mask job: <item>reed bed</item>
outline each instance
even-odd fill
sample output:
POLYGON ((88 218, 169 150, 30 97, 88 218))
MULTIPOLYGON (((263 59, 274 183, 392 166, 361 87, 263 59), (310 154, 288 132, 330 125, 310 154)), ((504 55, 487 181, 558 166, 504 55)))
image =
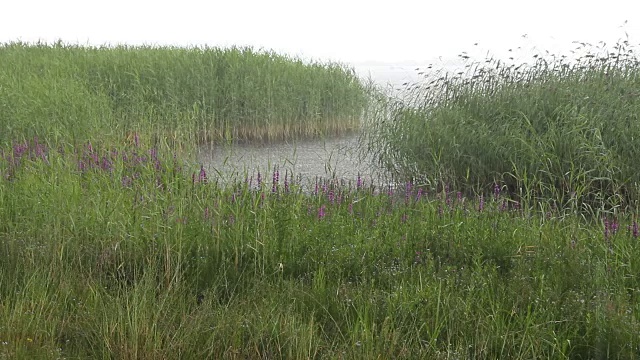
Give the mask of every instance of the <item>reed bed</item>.
POLYGON ((407 85, 398 100, 380 92, 375 99, 368 118, 367 151, 375 153, 378 160, 399 176, 455 187, 466 193, 488 191, 497 184, 509 191, 514 199, 531 203, 546 199, 549 207, 570 208, 577 212, 595 214, 626 206, 637 207, 640 179, 638 169, 640 129, 640 62, 630 41, 624 40, 614 46, 578 44, 574 52, 577 58, 547 54, 535 55, 530 62, 503 61, 492 58, 473 60, 465 54, 460 55, 467 65, 460 73, 434 72, 424 68, 425 83, 407 85))
POLYGON ((6 144, 15 138, 39 136, 42 141, 74 140, 80 143, 89 139, 109 138, 119 139, 125 134, 136 132, 160 134, 164 138, 185 142, 236 141, 266 141, 340 134, 359 128, 363 107, 367 100, 365 88, 352 69, 337 63, 310 62, 277 54, 273 52, 234 47, 225 49, 208 47, 179 48, 175 47, 132 46, 92 47, 62 44, 29 44, 14 42, 0 45, 0 115, 8 126, 0 135, 0 140, 6 144))
POLYGON ((579 217, 563 217, 560 210, 541 214, 510 199, 498 188, 474 198, 453 189, 422 187, 410 182, 399 188, 373 188, 369 179, 356 178, 349 184, 320 178, 305 191, 290 173, 249 174, 224 187, 204 168, 184 163, 168 149, 146 143, 135 134, 134 141, 102 146, 88 142, 74 146, 64 143, 53 146, 34 139, 17 141, 0 151, 0 302, 0 358, 215 358, 226 359, 270 358, 524 359, 539 358, 570 359, 632 359, 640 357, 640 278, 637 212, 623 212, 588 223, 579 217))

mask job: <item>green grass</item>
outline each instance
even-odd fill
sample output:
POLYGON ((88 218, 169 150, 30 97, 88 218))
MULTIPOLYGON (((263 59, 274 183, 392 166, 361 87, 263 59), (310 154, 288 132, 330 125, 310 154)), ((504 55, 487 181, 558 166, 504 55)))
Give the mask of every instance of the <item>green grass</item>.
POLYGON ((358 128, 366 99, 365 88, 351 68, 335 63, 308 62, 270 52, 236 47, 225 49, 205 47, 184 48, 143 46, 87 47, 58 43, 51 45, 13 42, 0 45, 0 62, 4 64, 0 70, 0 114, 8 128, 0 133, 0 141, 6 144, 15 139, 37 136, 47 141, 85 141, 89 139, 108 138, 118 139, 135 131, 158 134, 178 142, 241 141, 269 141, 287 138, 323 136, 349 132, 358 128))
POLYGON ((560 210, 542 216, 498 194, 476 199, 428 188, 375 189, 356 180, 342 186, 328 179, 306 194, 290 174, 261 174, 259 184, 256 173, 223 188, 208 174, 174 159, 172 152, 142 144, 125 144, 101 147, 91 145, 49 147, 34 140, 2 149, 0 160, 0 335, 0 356, 10 358, 281 358, 396 358, 403 359, 504 358, 631 359, 640 357, 639 323, 640 257, 636 213, 622 213, 595 223, 576 217, 562 217, 560 210))
POLYGON ((409 92, 408 102, 399 103, 380 93, 368 94, 351 70, 340 65, 310 63, 249 49, 121 47, 108 48, 12 43, 0 47, 0 116, 4 121, 0 141, 0 358, 137 359, 632 359, 640 358, 640 280, 636 159, 637 152, 636 61, 624 46, 601 58, 584 57, 575 65, 559 59, 537 61, 532 67, 473 68, 476 78, 446 77, 409 92), (396 187, 376 188, 366 180, 319 179, 315 184, 298 183, 293 173, 249 174, 225 182, 190 162, 195 143, 225 140, 268 140, 342 132, 358 126, 363 108, 368 110, 367 152, 407 181, 396 187))
POLYGON ((576 52, 585 54, 576 60, 550 55, 538 57, 530 64, 510 63, 491 58, 481 61, 467 61, 465 71, 456 75, 440 72, 423 84, 410 84, 401 95, 404 101, 398 101, 383 95, 379 95, 369 119, 369 151, 377 154, 377 158, 400 177, 415 178, 446 184, 468 193, 490 191, 494 184, 506 187, 514 198, 529 202, 552 199, 559 207, 592 214, 628 205, 637 199, 640 181, 637 163, 640 154, 637 142, 640 137, 640 72, 639 61, 631 44, 625 40, 611 48, 579 48, 576 52))

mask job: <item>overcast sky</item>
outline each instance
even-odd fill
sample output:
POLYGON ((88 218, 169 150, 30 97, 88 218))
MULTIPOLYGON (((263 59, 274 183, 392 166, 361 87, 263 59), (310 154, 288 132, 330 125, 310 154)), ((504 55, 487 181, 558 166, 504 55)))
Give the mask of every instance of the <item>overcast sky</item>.
POLYGON ((472 49, 474 42, 497 53, 524 43, 548 49, 568 48, 574 40, 596 42, 600 40, 612 42, 628 33, 633 44, 640 44, 640 6, 638 1, 611 0, 598 2, 551 0, 527 1, 509 0, 411 1, 407 0, 375 1, 326 0, 320 1, 291 0, 161 1, 135 0, 84 1, 68 0, 4 0, 0 10, 0 41, 53 41, 60 39, 68 43, 95 44, 209 45, 213 46, 248 45, 307 58, 355 63, 368 62, 396 63, 403 62, 424 62, 439 57, 452 58, 462 51, 472 49))

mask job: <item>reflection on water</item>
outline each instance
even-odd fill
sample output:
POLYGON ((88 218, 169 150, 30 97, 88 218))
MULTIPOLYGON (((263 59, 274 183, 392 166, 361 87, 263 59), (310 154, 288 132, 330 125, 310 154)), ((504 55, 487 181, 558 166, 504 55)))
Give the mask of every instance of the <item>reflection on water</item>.
POLYGON ((259 171, 263 174, 263 178, 268 179, 274 168, 278 168, 281 178, 286 173, 292 174, 301 180, 303 185, 314 182, 316 178, 334 178, 349 181, 355 181, 359 175, 370 184, 376 184, 382 181, 381 173, 371 165, 370 159, 361 159, 357 150, 358 140, 356 135, 347 137, 300 141, 290 143, 258 144, 242 144, 210 146, 201 147, 197 159, 202 164, 209 174, 214 174, 225 182, 234 178, 239 179, 254 175, 259 171))

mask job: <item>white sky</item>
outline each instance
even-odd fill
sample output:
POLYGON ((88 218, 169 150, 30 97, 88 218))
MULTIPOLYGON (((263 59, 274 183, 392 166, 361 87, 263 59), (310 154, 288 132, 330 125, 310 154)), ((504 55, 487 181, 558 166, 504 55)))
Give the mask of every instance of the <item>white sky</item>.
POLYGON ((528 43, 547 49, 568 48, 574 40, 593 42, 603 40, 611 43, 628 33, 632 43, 640 44, 640 2, 627 0, 583 1, 544 0, 536 1, 502 0, 467 0, 411 1, 407 0, 371 1, 331 0, 318 1, 294 0, 243 0, 209 1, 188 0, 172 1, 124 0, 97 1, 85 0, 0 0, 0 42, 19 40, 52 42, 61 38, 64 42, 96 45, 124 43, 130 44, 240 46, 248 45, 307 58, 355 63, 366 62, 424 62, 439 57, 452 58, 462 51, 471 49, 474 43, 479 42, 481 47, 496 53, 521 44, 526 33, 528 43))

